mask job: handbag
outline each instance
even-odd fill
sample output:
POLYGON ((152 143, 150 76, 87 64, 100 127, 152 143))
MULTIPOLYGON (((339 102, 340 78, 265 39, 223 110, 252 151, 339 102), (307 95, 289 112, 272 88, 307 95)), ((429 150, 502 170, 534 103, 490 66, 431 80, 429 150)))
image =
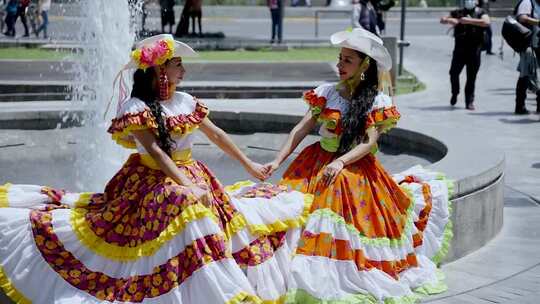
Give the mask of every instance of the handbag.
POLYGON ((503 22, 502 31, 502 35, 504 39, 507 43, 514 51, 518 52, 522 52, 528 48, 531 44, 532 40, 532 31, 528 28, 523 25, 514 18, 514 16, 507 16, 503 22))

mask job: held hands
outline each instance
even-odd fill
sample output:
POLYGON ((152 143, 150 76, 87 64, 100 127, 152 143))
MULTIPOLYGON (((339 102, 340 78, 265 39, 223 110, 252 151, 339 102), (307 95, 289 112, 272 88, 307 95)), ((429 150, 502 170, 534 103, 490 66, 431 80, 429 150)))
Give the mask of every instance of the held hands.
POLYGON ((341 159, 336 159, 333 161, 324 168, 323 171, 322 181, 325 186, 328 186, 334 182, 336 178, 343 168, 344 167, 344 163, 341 159))
POLYGON ((268 178, 269 177, 274 173, 275 169, 276 171, 279 167, 279 162, 275 160, 273 161, 268 163, 264 165, 263 169, 268 178))
POLYGON ((245 167, 246 171, 254 177, 262 181, 266 180, 269 176, 266 172, 264 166, 258 163, 251 161, 249 161, 246 165, 245 167))

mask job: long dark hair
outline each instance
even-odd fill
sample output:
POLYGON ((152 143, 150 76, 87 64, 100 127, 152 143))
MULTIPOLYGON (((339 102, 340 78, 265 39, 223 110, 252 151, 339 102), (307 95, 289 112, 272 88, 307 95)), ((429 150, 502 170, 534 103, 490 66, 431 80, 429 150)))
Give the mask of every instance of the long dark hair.
POLYGON ((150 108, 151 112, 154 117, 158 127, 158 132, 157 141, 160 148, 170 156, 174 143, 166 127, 165 119, 162 115, 162 108, 157 99, 157 93, 155 87, 156 72, 154 68, 150 67, 145 70, 139 69, 134 73, 134 80, 131 97, 135 97, 140 99, 150 108))
MULTIPOLYGON (((364 73, 365 77, 354 89, 351 96, 349 110, 344 117, 342 121, 343 131, 339 146, 338 153, 343 154, 352 149, 364 137, 366 120, 373 105, 375 98, 378 93, 378 73, 376 61, 370 58, 370 63, 368 68, 364 73)), ((367 56, 357 51, 356 51, 362 60, 367 56)))

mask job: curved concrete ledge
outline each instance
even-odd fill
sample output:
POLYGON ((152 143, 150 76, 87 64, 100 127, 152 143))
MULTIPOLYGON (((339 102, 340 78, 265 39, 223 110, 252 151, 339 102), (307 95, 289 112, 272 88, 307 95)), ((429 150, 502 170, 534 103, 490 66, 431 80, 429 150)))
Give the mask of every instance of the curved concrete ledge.
MULTIPOLYGON (((485 149, 479 141, 466 144, 456 142, 456 138, 442 134, 434 136, 419 124, 406 124, 405 128, 395 128, 381 138, 382 146, 389 146, 411 154, 419 155, 433 162, 429 169, 442 172, 455 181, 455 190, 451 198, 453 207, 452 217, 454 237, 444 262, 454 261, 482 247, 499 233, 503 224, 504 155, 499 152, 485 149)), ((231 111, 218 106, 218 110, 212 111, 212 119, 217 125, 230 132, 250 133, 255 132, 289 132, 292 128, 301 118, 296 108, 291 108, 291 114, 282 114, 265 111, 266 106, 258 108, 259 112, 252 112, 239 110, 231 111)), ((251 104, 251 110, 258 107, 251 104)))
POLYGON ((456 260, 482 247, 499 233, 503 225, 503 213, 504 203, 503 199, 504 179, 504 175, 500 175, 497 179, 487 186, 469 194, 459 197, 452 198, 453 208, 453 212, 452 216, 454 237, 449 252, 445 259, 445 262, 456 260))

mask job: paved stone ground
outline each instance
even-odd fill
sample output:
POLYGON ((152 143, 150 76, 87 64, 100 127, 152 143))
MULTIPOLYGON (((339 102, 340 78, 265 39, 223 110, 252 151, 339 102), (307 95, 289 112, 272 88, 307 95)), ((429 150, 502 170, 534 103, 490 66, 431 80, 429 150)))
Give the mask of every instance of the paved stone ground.
POLYGON ((505 193, 504 226, 499 236, 481 249, 459 260, 442 267, 446 275, 449 288, 448 292, 433 298, 426 298, 424 302, 442 304, 467 303, 518 303, 529 304, 537 303, 540 296, 540 257, 537 252, 540 247, 540 208, 534 201, 507 187, 505 193))
MULTIPOLYGON (((463 138, 463 144, 477 140, 495 149, 503 150, 506 157, 505 183, 507 187, 505 193, 504 227, 499 236, 483 248, 457 261, 443 266, 448 279, 449 291, 437 299, 430 299, 425 302, 432 303, 538 303, 540 284, 540 257, 538 253, 540 246, 540 207, 536 204, 540 199, 540 138, 539 134, 540 120, 538 115, 517 116, 513 115, 515 83, 517 79, 515 68, 518 59, 506 48, 504 60, 494 56, 484 56, 482 66, 478 76, 476 100, 477 110, 473 112, 464 110, 462 96, 454 110, 448 105, 450 94, 448 72, 451 53, 449 49, 449 38, 437 36, 411 38, 412 47, 407 50, 406 65, 429 87, 426 91, 401 97, 399 103, 406 124, 408 119, 422 119, 429 125, 444 124, 452 134, 463 138)), ((528 101, 529 108, 534 109, 533 99, 528 101)), ((467 165, 468 159, 463 159, 463 166, 467 165)))
MULTIPOLYGON (((540 118, 538 114, 519 116, 513 114, 515 99, 514 91, 518 75, 515 69, 518 59, 507 47, 503 61, 497 56, 483 56, 481 69, 477 79, 476 100, 476 111, 464 111, 463 93, 459 97, 459 101, 455 108, 449 106, 450 88, 448 72, 451 58, 451 43, 450 38, 438 36, 427 36, 411 38, 412 46, 407 51, 405 65, 429 86, 426 91, 415 94, 405 95, 398 100, 403 116, 402 126, 406 126, 411 119, 422 119, 426 126, 446 125, 448 131, 447 135, 461 138, 464 145, 473 141, 480 141, 487 146, 504 151, 506 158, 506 184, 516 190, 522 192, 540 202, 540 118)), ((534 99, 528 99, 528 108, 534 111, 536 107, 534 99)), ((464 158, 462 165, 466 166, 469 160, 464 158)), ((462 76, 462 91, 464 86, 464 80, 462 76)))

